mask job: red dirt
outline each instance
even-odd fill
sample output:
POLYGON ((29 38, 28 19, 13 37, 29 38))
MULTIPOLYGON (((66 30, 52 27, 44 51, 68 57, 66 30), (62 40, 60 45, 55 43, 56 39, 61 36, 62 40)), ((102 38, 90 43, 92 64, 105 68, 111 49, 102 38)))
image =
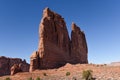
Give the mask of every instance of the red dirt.
POLYGON ((94 78, 97 78, 94 80, 120 80, 120 66, 111 66, 103 65, 87 64, 79 64, 75 65, 67 64, 66 65, 62 67, 57 69, 41 70, 37 70, 31 73, 27 72, 17 73, 16 75, 12 76, 6 76, 0 77, 0 80, 6 80, 4 79, 8 77, 12 80, 29 80, 27 79, 31 77, 35 80, 36 80, 37 77, 39 77, 43 80, 82 80, 82 74, 83 70, 91 70, 94 72, 92 73, 94 78), (70 75, 68 76, 66 76, 67 71, 68 72, 70 72, 70 75))

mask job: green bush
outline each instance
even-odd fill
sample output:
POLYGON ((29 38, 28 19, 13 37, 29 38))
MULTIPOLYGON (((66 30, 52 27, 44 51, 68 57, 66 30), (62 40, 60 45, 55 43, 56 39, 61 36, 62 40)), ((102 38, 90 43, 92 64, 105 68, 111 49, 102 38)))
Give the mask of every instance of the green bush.
POLYGON ((5 80, 11 80, 8 76, 5 80))
POLYGON ((30 78, 27 79, 29 80, 33 80, 31 76, 30 78))
POLYGON ((41 80, 38 76, 36 79, 37 80, 41 80))
POLYGON ((85 70, 87 71, 83 71, 82 75, 83 79, 88 80, 93 80, 92 73, 94 71, 90 70, 85 70))
POLYGON ((66 76, 69 76, 70 74, 70 72, 68 72, 67 71, 66 76))

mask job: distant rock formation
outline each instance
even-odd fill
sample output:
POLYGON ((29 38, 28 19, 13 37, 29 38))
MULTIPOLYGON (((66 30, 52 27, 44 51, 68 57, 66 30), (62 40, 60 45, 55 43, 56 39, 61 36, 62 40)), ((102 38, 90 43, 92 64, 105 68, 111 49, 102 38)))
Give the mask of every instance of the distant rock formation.
POLYGON ((19 72, 22 72, 22 69, 20 64, 14 64, 11 68, 11 75, 13 75, 19 72))
POLYGON ((39 28, 39 42, 38 51, 32 53, 30 60, 30 72, 35 70, 38 69, 48 69, 57 68, 62 66, 66 64, 67 63, 74 63, 72 64, 81 63, 88 63, 87 56, 88 51, 87 49, 87 45, 85 37, 85 34, 74 24, 72 24, 72 29, 71 40, 70 40, 66 26, 66 24, 63 18, 58 14, 52 11, 48 8, 47 8, 43 11, 43 15, 39 28))
POLYGON ((106 65, 111 66, 120 66, 120 62, 113 62, 109 64, 106 65))
POLYGON ((21 68, 23 72, 28 72, 29 70, 29 66, 28 62, 27 64, 25 60, 21 61, 23 60, 19 58, 9 58, 2 56, 0 56, 0 76, 9 75, 10 75, 11 71, 10 71, 12 66, 15 64, 21 64, 22 65, 21 68))

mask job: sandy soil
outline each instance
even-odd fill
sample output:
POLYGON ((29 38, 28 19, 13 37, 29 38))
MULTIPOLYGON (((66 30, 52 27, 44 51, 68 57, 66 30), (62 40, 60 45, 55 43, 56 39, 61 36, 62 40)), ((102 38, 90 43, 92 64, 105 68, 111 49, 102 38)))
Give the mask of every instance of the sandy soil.
POLYGON ((97 78, 94 80, 120 80, 120 66, 113 66, 103 65, 87 64, 79 64, 75 65, 67 64, 66 65, 60 68, 56 69, 41 70, 37 70, 31 73, 27 72, 24 72, 18 73, 12 76, 8 75, 9 76, 4 76, 0 77, 0 80, 4 80, 8 77, 12 80, 29 80, 30 76, 31 77, 34 79, 32 80, 36 80, 37 77, 40 77, 41 79, 42 80, 83 80, 82 78, 82 74, 83 70, 91 70, 94 72, 92 73, 94 78, 97 78), (66 76, 67 71, 68 72, 71 74, 68 76, 66 76))

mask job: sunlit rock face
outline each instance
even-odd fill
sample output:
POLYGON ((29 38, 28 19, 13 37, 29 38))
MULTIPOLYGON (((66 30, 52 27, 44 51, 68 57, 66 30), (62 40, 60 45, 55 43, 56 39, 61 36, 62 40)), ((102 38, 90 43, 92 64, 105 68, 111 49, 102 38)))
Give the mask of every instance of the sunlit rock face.
POLYGON ((39 48, 38 50, 41 61, 40 68, 53 68, 61 66, 65 64, 67 59, 69 58, 70 43, 70 39, 69 38, 68 33, 64 19, 58 14, 53 12, 48 8, 46 8, 43 13, 43 17, 40 24, 39 35, 40 35, 39 38, 40 36, 39 48))
POLYGON ((58 14, 52 11, 48 8, 45 8, 43 12, 43 16, 40 23, 39 30, 39 38, 38 51, 34 52, 31 57, 30 68, 30 72, 35 70, 38 69, 48 69, 57 68, 62 66, 66 64, 67 63, 74 63, 72 64, 81 63, 88 63, 87 56, 87 46, 85 36, 83 32, 74 24, 72 24, 72 26, 71 41, 68 34, 68 31, 63 17, 58 14), (76 29, 77 28, 79 29, 76 29))

